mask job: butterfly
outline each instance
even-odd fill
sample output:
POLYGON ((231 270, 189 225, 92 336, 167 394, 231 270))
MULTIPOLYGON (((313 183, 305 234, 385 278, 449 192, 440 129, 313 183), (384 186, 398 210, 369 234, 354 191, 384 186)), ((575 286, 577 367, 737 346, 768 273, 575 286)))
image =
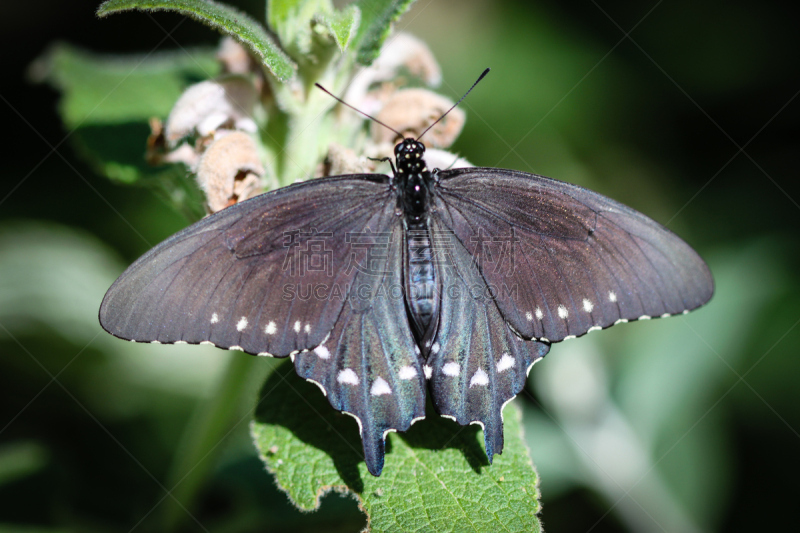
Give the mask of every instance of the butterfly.
POLYGON ((387 432, 404 430, 425 417, 426 398, 430 393, 436 412, 463 425, 475 423, 482 427, 488 461, 503 451, 503 407, 522 390, 531 366, 547 354, 552 344, 624 322, 686 313, 708 302, 715 290, 710 270, 697 253, 673 233, 641 213, 588 189, 533 174, 495 168, 428 169, 424 146, 418 139, 405 138, 395 146, 392 175, 358 174, 321 178, 274 190, 219 211, 166 239, 131 265, 107 291, 98 315, 103 329, 118 337, 139 342, 207 344, 257 355, 292 358, 297 374, 320 387, 333 408, 357 419, 368 471, 377 477, 383 469, 387 432))

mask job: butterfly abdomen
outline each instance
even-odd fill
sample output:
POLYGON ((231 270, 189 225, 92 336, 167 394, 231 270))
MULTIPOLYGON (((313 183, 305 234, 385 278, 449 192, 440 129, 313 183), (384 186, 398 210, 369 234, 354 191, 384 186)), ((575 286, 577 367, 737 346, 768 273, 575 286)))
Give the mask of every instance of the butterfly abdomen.
POLYGON ((425 220, 410 221, 406 220, 407 268, 405 294, 416 338, 418 343, 422 340, 432 321, 432 317, 438 312, 436 293, 436 279, 430 233, 425 220))

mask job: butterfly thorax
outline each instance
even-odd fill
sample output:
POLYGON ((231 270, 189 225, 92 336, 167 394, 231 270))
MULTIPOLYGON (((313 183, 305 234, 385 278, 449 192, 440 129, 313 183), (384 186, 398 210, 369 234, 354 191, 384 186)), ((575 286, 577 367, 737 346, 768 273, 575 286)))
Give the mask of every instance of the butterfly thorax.
POLYGON ((417 220, 424 219, 427 210, 428 186, 431 178, 431 174, 427 167, 423 157, 425 149, 423 144, 413 139, 405 139, 395 147, 396 169, 395 179, 402 208, 407 220, 417 220))
POLYGON ((431 238, 428 226, 427 209, 431 174, 424 160, 424 145, 413 139, 406 139, 395 147, 396 165, 395 181, 397 186, 399 203, 403 210, 406 235, 406 264, 405 289, 407 308, 417 342, 423 345, 423 340, 431 336, 433 319, 438 310, 438 300, 436 296, 436 279, 431 238))

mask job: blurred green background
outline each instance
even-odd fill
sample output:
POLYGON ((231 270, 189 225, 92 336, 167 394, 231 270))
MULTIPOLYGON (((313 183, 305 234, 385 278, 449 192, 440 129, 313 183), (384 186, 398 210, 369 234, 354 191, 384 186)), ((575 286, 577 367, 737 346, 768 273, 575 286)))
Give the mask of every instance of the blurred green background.
MULTIPOLYGON (((527 441, 541 477, 544 528, 549 532, 671 531, 742 531, 789 528, 796 520, 800 411, 796 382, 800 372, 799 202, 800 38, 793 10, 781 2, 599 1, 595 2, 420 0, 397 26, 427 40, 443 69, 442 93, 456 99, 486 65, 493 71, 465 103, 467 127, 454 148, 475 164, 535 172, 586 186, 633 206, 676 231, 706 258, 717 280, 717 294, 708 306, 685 317, 631 324, 555 346, 548 358, 533 369, 528 390, 521 395, 527 441)), ((155 531, 183 430, 209 398, 231 353, 200 347, 163 347, 126 344, 102 332, 95 317, 103 293, 129 262, 189 222, 150 189, 113 185, 78 156, 80 149, 57 114, 58 93, 47 85, 30 83, 25 71, 54 41, 65 41, 106 55, 176 50, 162 26, 184 47, 216 45, 217 33, 171 14, 126 14, 99 21, 93 15, 98 1, 33 1, 0 3, 3 60, 0 93, 4 140, 0 208, 0 531, 155 531)), ((365 523, 353 500, 330 494, 316 514, 295 512, 265 473, 247 439, 247 420, 236 415, 233 428, 217 449, 187 531, 358 531, 365 523)), ((264 2, 231 2, 263 20, 264 2)))

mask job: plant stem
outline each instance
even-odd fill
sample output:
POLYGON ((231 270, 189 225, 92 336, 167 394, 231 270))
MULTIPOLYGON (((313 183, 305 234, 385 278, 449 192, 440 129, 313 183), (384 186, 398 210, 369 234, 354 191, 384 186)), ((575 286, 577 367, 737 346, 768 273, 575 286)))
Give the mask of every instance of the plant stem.
POLYGON ((166 487, 172 494, 165 500, 164 531, 174 531, 189 517, 194 501, 206 478, 216 464, 216 459, 224 448, 224 441, 236 426, 251 419, 253 396, 258 387, 275 368, 276 362, 270 359, 250 357, 243 354, 231 353, 227 367, 221 377, 216 389, 204 400, 200 401, 191 419, 185 429, 167 478, 166 487))

